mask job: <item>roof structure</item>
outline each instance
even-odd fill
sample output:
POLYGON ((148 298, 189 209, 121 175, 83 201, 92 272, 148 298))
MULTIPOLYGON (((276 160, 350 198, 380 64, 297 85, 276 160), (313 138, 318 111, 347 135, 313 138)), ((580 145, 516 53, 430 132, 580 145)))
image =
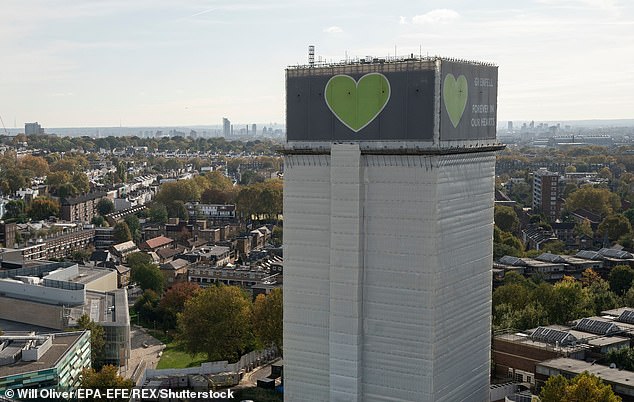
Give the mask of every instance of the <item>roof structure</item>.
POLYGON ((558 263, 565 263, 566 261, 565 259, 558 255, 557 255, 550 253, 543 253, 534 259, 547 262, 558 263))
POLYGON ((530 336, 531 339, 535 341, 539 341, 554 345, 567 346, 577 342, 577 338, 571 334, 567 332, 551 328, 543 327, 537 327, 530 336))
POLYGON ((582 318, 574 327, 574 329, 594 334, 601 335, 606 335, 618 333, 622 332, 622 329, 615 324, 610 322, 597 320, 589 318, 582 318))
POLYGON ((629 310, 625 309, 616 320, 620 322, 622 322, 630 324, 634 324, 634 310, 629 310))
POLYGON ((624 259, 630 259, 634 258, 634 257, 631 253, 621 250, 614 249, 610 248, 602 248, 597 252, 601 255, 605 257, 611 258, 624 259))
POLYGON ((595 251, 587 250, 583 250, 578 252, 575 256, 580 258, 592 260, 601 260, 602 258, 601 254, 595 251))
POLYGON ((169 244, 173 243, 174 240, 165 236, 161 235, 145 241, 144 246, 147 246, 147 248, 154 249, 156 248, 165 246, 169 244))
POLYGON ((526 266, 525 262, 521 259, 517 257, 507 255, 507 256, 500 258, 499 262, 506 265, 515 266, 526 266))

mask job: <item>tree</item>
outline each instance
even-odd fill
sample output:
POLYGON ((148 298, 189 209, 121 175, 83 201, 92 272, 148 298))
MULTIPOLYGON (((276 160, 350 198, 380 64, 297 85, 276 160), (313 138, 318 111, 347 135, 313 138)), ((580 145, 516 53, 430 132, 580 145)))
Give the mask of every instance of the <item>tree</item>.
POLYGON ((542 402, 620 402, 621 398, 615 395, 610 385, 606 384, 598 377, 587 372, 584 372, 569 380, 560 375, 550 377, 542 388, 540 395, 542 402))
POLYGON ((126 264, 132 269, 137 266, 144 264, 149 264, 153 262, 152 258, 149 254, 142 252, 135 252, 130 254, 126 258, 126 264))
POLYGON ((85 193, 90 191, 90 181, 87 175, 82 171, 78 172, 75 172, 72 176, 71 180, 71 184, 76 188, 79 193, 85 193))
POLYGON ((634 285, 627 290, 627 291, 623 297, 623 305, 627 306, 628 307, 634 307, 634 285))
POLYGON ((115 211, 115 207, 113 202, 110 199, 106 198, 102 198, 102 199, 98 201, 96 208, 97 208, 97 212, 102 216, 104 216, 111 213, 115 211))
POLYGON ((620 348, 622 349, 615 350, 613 349, 608 352, 607 359, 607 363, 614 363, 618 369, 623 370, 634 371, 634 348, 620 348))
POLYGON ((177 283, 167 290, 161 299, 159 305, 164 329, 175 329, 177 326, 177 315, 183 312, 186 302, 200 291, 200 287, 196 284, 191 282, 185 282, 181 283, 177 283))
POLYGON ((496 205, 494 215, 495 224, 503 231, 508 232, 512 232, 516 231, 520 224, 519 219, 515 211, 512 207, 506 206, 500 206, 496 205))
POLYGON ((186 351, 191 354, 205 353, 209 361, 222 360, 237 361, 240 355, 247 351, 247 347, 252 343, 251 322, 252 307, 248 296, 240 288, 232 286, 215 286, 203 289, 185 303, 184 312, 178 315, 178 325, 182 342, 186 351))
MULTIPOLYGON (((99 372, 92 368, 82 370, 81 379, 81 388, 99 390, 102 397, 100 398, 95 398, 92 400, 106 400, 105 396, 108 389, 126 389, 130 390, 134 385, 133 381, 122 377, 118 375, 118 368, 112 365, 103 366, 99 372)), ((110 398, 109 401, 113 400, 120 401, 127 401, 128 399, 121 398, 117 399, 110 398)))
POLYGON ((602 235, 606 235, 610 241, 615 241, 621 237, 630 234, 632 230, 632 227, 627 217, 622 214, 613 214, 606 217, 601 223, 598 228, 598 233, 602 235))
POLYGON ((93 224, 97 227, 106 227, 109 225, 108 224, 104 217, 100 215, 96 215, 98 216, 94 216, 91 221, 91 224, 93 224))
POLYGON ((591 238, 593 237, 593 231, 590 223, 589 220, 585 219, 580 223, 575 224, 574 231, 575 235, 580 236, 585 236, 591 238))
POLYGON ((139 218, 135 215, 134 214, 130 215, 127 215, 124 219, 125 222, 128 226, 130 230, 132 236, 132 240, 136 242, 140 241, 141 237, 141 234, 139 218))
POLYGON ((132 236, 130 230, 128 226, 125 222, 118 222, 114 227, 113 236, 115 243, 120 243, 132 240, 132 236))
POLYGON ((18 165, 20 170, 30 172, 29 176, 39 177, 46 176, 49 172, 49 164, 44 158, 36 156, 30 155, 26 155, 19 159, 18 165))
POLYGON ((149 213, 149 218, 151 222, 161 224, 165 224, 168 220, 168 214, 166 206, 163 204, 158 203, 154 203, 150 208, 149 213))
POLYGON ((47 220, 50 216, 59 217, 60 207, 58 202, 50 198, 38 197, 33 200, 30 205, 28 211, 28 215, 34 220, 47 220))
POLYGON ((599 277, 599 278, 593 281, 589 286, 585 288, 589 296, 594 307, 593 314, 599 314, 603 311, 619 307, 620 301, 618 297, 610 289, 609 283, 599 277))
POLYGON ((3 217, 4 220, 11 220, 16 221, 20 223, 23 223, 27 221, 27 216, 25 212, 26 207, 24 202, 21 198, 16 200, 12 200, 8 202, 5 206, 5 213, 3 217))
POLYGON ((154 291, 150 289, 146 289, 143 293, 141 297, 135 302, 134 307, 135 310, 143 320, 145 320, 148 322, 154 321, 161 318, 158 307, 159 302, 160 298, 158 294, 154 291))
POLYGON ((634 208, 630 208, 623 213, 624 216, 629 220, 630 224, 634 224, 634 208))
POLYGON ((611 269, 609 276, 609 282, 611 290, 620 296, 624 294, 632 286, 632 282, 634 279, 634 271, 630 266, 626 265, 617 265, 611 269))
POLYGON ((270 294, 266 296, 262 294, 258 295, 254 303, 253 310, 253 323, 254 333, 262 345, 267 346, 272 344, 280 351, 282 351, 282 336, 283 320, 282 289, 273 289, 270 294))
POLYGON ((552 286, 552 291, 550 295, 547 299, 542 299, 549 316, 549 322, 556 324, 565 324, 571 320, 592 314, 593 310, 592 305, 592 301, 587 293, 583 291, 581 284, 570 277, 564 277, 564 279, 552 286))
POLYGON ((102 368, 105 351, 105 332, 103 327, 91 320, 88 314, 84 314, 77 320, 77 326, 83 330, 90 330, 91 332, 90 338, 91 348, 91 366, 96 369, 102 368))
POLYGON ((566 200, 566 207, 568 211, 574 211, 578 209, 585 209, 601 216, 607 216, 620 208, 620 200, 617 194, 615 194, 604 188, 597 188, 586 186, 570 194, 570 195, 566 200))
POLYGON ((163 291, 165 279, 158 266, 151 263, 143 263, 131 267, 131 277, 132 281, 137 282, 142 290, 150 289, 159 294, 163 291))

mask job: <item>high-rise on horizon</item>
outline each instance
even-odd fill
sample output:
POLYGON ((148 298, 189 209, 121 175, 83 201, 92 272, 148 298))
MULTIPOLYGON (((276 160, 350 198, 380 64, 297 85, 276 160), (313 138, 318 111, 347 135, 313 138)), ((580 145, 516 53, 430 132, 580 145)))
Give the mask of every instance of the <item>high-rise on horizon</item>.
POLYGON ((500 148, 495 139, 497 80, 497 66, 435 58, 386 63, 381 61, 321 67, 300 67, 287 69, 287 134, 284 193, 285 229, 284 339, 285 401, 432 401, 487 400, 489 395, 493 205, 495 150, 500 148))

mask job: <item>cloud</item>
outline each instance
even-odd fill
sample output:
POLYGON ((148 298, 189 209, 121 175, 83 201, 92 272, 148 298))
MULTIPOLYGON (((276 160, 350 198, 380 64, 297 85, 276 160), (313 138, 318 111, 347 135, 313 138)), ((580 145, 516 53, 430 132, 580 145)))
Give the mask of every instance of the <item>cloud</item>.
POLYGON ((421 15, 417 15, 412 18, 412 22, 415 24, 442 24, 449 23, 456 20, 460 18, 460 15, 456 11, 448 9, 436 9, 421 15))
POLYGON ((324 28, 323 32, 331 34, 335 34, 342 33, 343 31, 343 29, 337 26, 329 26, 331 27, 324 28))
POLYGON ((407 24, 407 18, 404 16, 400 16, 399 19, 399 24, 403 25, 407 24))

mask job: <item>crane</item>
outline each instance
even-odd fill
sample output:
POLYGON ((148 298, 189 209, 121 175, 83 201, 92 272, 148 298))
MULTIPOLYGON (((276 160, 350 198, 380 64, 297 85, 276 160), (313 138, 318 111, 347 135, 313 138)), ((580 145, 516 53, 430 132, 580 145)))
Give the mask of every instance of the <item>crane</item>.
POLYGON ((3 130, 4 128, 5 135, 7 135, 8 137, 9 134, 6 128, 2 119, 1 114, 0 116, 0 121, 2 124, 3 130))

